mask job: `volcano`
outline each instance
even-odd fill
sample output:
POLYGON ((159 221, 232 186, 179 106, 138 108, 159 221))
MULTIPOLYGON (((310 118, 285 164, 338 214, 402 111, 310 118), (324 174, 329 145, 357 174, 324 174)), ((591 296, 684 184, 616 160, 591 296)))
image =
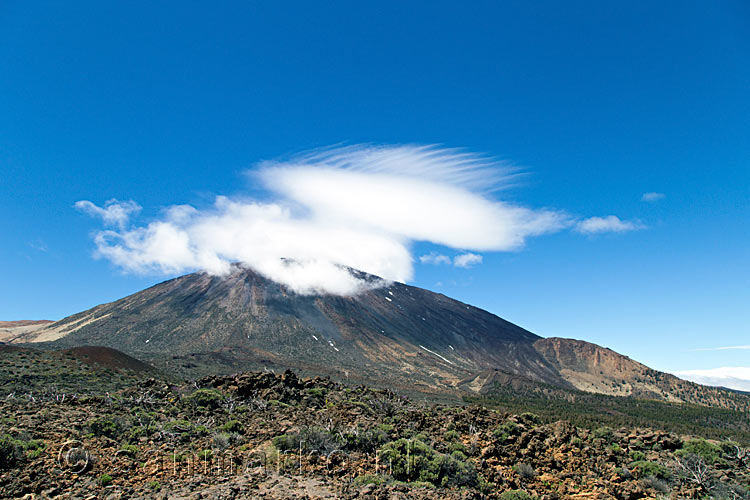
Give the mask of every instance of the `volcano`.
POLYGON ((199 272, 172 279, 119 300, 98 306, 26 333, 16 341, 41 343, 56 350, 82 346, 103 346, 115 348, 171 374, 190 377, 254 370, 284 371, 288 368, 305 375, 321 375, 344 381, 426 392, 459 390, 481 392, 498 383, 544 384, 566 389, 614 395, 714 404, 717 397, 705 395, 710 390, 649 368, 611 350, 580 340, 540 337, 489 312, 427 290, 352 271, 359 278, 372 283, 370 289, 354 296, 302 295, 237 264, 229 275, 219 276, 199 272))

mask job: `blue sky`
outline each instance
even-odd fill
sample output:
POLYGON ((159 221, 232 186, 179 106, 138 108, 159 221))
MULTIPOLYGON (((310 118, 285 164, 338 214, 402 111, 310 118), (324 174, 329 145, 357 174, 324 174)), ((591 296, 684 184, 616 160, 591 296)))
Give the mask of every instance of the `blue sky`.
POLYGON ((138 215, 143 224, 161 217, 165 207, 180 204, 209 208, 217 195, 265 200, 269 192, 245 173, 259 163, 330 145, 437 144, 491 156, 526 172, 512 188, 493 193, 493 198, 533 209, 559 210, 576 219, 611 215, 646 227, 638 230, 585 235, 567 230, 527 238, 523 247, 510 251, 477 251, 483 262, 468 268, 420 263, 419 256, 433 253, 453 257, 467 250, 415 240, 408 245, 415 259, 413 283, 480 306, 543 336, 576 337, 610 347, 651 366, 668 371, 750 365, 750 350, 693 351, 702 348, 750 344, 750 140, 750 9, 745 2, 538 2, 415 3, 379 2, 368 7, 349 3, 223 3, 219 6, 194 3, 35 3, 10 1, 0 7, 0 271, 0 319, 58 318, 123 296, 165 279, 164 273, 127 274, 106 259, 93 259, 94 236, 103 226, 73 206, 82 199, 101 206, 109 199, 134 200, 143 208, 138 215), (659 200, 643 201, 649 192, 664 194, 659 200))

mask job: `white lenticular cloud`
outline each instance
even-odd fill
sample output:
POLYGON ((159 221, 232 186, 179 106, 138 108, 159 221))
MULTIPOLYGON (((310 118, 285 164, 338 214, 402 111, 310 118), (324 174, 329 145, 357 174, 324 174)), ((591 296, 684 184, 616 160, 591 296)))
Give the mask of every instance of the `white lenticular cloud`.
MULTIPOLYGON (((399 146, 391 147, 355 146, 317 151, 283 161, 265 162, 249 173, 251 179, 259 181, 270 195, 270 201, 234 199, 218 196, 211 208, 199 209, 185 204, 168 207, 160 219, 141 226, 129 225, 130 216, 141 209, 135 202, 110 200, 102 208, 88 201, 77 202, 75 207, 115 228, 101 231, 95 235, 96 254, 131 272, 169 274, 199 269, 218 275, 229 273, 233 262, 241 263, 299 293, 353 294, 376 285, 351 273, 347 267, 378 275, 386 280, 409 281, 413 276, 413 259, 410 249, 414 242, 428 242, 467 252, 452 259, 454 266, 465 267, 480 263, 483 257, 471 251, 504 251, 522 248, 527 238, 572 227, 576 221, 561 211, 523 207, 494 199, 491 194, 509 186, 519 173, 478 155, 456 150, 422 146, 399 146)), ((420 257, 421 263, 448 264, 452 261, 446 255, 432 254, 420 257)))
POLYGON ((466 252, 468 253, 461 254, 455 257, 453 261, 454 266, 464 268, 469 268, 475 265, 482 263, 483 259, 482 255, 466 252))
POLYGON ((610 232, 624 232, 638 230, 645 227, 638 222, 620 220, 617 216, 611 215, 604 217, 591 217, 577 222, 575 229, 578 232, 584 234, 596 234, 610 232))

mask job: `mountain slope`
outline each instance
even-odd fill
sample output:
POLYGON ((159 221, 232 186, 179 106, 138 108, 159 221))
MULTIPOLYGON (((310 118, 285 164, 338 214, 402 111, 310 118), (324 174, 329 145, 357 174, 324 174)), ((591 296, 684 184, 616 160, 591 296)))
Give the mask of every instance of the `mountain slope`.
POLYGON ((670 374, 654 370, 614 351, 588 342, 573 339, 553 338, 546 338, 535 341, 534 347, 547 361, 557 369, 563 379, 579 390, 592 393, 619 396, 627 396, 643 399, 655 399, 673 402, 684 402, 746 411, 750 410, 750 397, 715 387, 708 387, 684 380, 670 374))
POLYGON ((162 367, 193 374, 265 368, 295 368, 303 372, 325 374, 356 381, 378 380, 391 385, 413 385, 432 388, 452 387, 461 379, 484 369, 497 368, 537 381, 567 385, 554 368, 532 346, 540 337, 485 311, 429 291, 396 283, 351 297, 296 295, 283 287, 249 270, 237 267, 230 276, 220 277, 197 273, 173 279, 112 303, 102 305, 64 319, 37 331, 37 341, 53 341, 54 346, 102 345, 113 347, 162 367))
POLYGON ((0 342, 24 342, 36 338, 35 332, 54 322, 47 320, 22 320, 18 321, 0 321, 0 342))
POLYGON ((150 377, 160 376, 159 372, 152 367, 117 350, 105 347, 84 346, 70 349, 49 351, 32 348, 27 345, 0 344, 0 391, 4 396, 15 393, 21 394, 30 393, 38 396, 53 393, 82 393, 115 391, 150 377))
MULTIPOLYGON (((230 276, 220 277, 198 272, 170 280, 114 302, 104 304, 44 326, 12 341, 17 342, 39 341, 55 350, 88 345, 110 346, 151 364, 171 374, 189 377, 264 369, 278 371, 290 368, 306 375, 328 375, 336 379, 425 392, 464 390, 482 393, 499 385, 525 391, 540 383, 564 390, 580 390, 593 393, 747 409, 750 398, 720 389, 707 388, 649 368, 615 352, 587 342, 555 338, 544 339, 490 313, 430 291, 398 283, 386 284, 352 297, 298 295, 248 269, 236 266, 230 276)), ((360 278, 376 281, 380 278, 359 273, 360 278)))

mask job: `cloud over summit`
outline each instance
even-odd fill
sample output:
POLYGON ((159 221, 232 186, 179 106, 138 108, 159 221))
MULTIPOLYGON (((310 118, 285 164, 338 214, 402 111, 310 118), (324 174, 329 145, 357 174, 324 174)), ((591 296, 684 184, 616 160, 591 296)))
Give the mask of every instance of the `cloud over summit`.
POLYGON ((141 208, 133 202, 108 201, 102 208, 86 200, 76 203, 76 207, 113 227, 95 234, 96 253, 127 271, 142 273, 174 273, 198 269, 217 274, 230 273, 231 262, 240 262, 299 293, 325 293, 349 295, 373 285, 353 277, 342 265, 375 274, 388 280, 407 281, 413 277, 413 259, 410 249, 413 242, 429 242, 466 252, 455 264, 466 266, 481 263, 481 257, 469 251, 503 251, 521 248, 528 237, 559 231, 575 223, 562 211, 528 208, 496 200, 491 194, 511 184, 518 172, 498 165, 484 157, 456 150, 422 146, 353 146, 312 152, 282 161, 264 162, 248 174, 268 191, 268 199, 251 201, 218 196, 212 207, 200 210, 188 205, 170 206, 160 219, 138 227, 130 224, 128 218, 141 208))

